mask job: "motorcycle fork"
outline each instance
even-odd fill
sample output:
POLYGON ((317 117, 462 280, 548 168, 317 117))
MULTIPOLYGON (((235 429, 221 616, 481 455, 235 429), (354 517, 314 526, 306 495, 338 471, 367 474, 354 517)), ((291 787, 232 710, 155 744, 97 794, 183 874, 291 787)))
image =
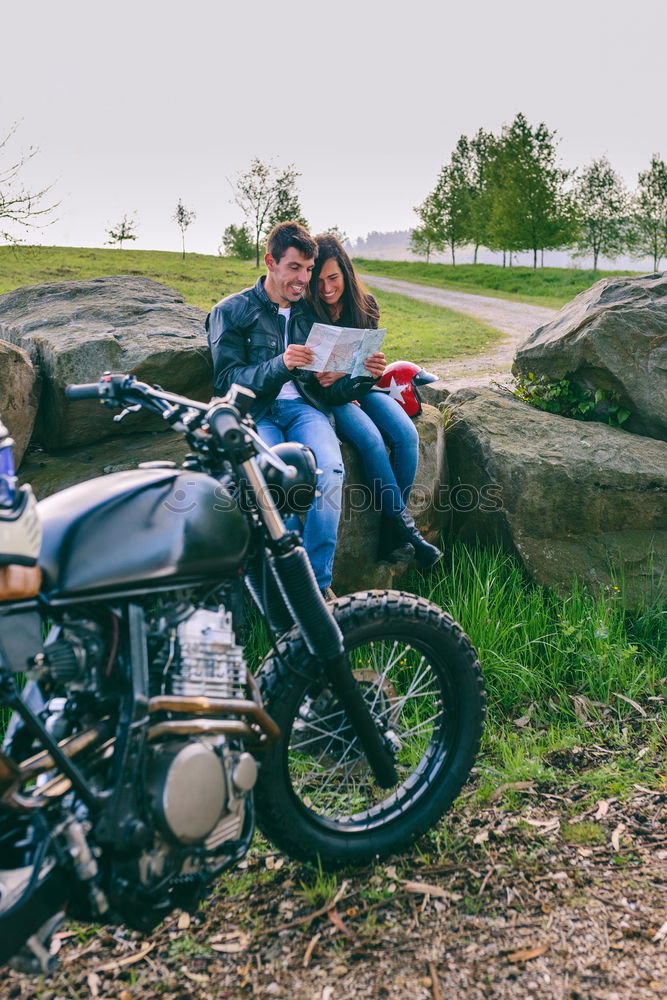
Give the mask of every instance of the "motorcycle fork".
POLYGON ((241 468, 271 542, 272 553, 268 558, 270 567, 283 599, 294 621, 300 629, 309 652, 321 662, 326 677, 344 709, 378 783, 382 788, 391 788, 397 784, 398 778, 391 749, 379 730, 350 667, 345 651, 342 634, 318 587, 310 562, 298 536, 287 530, 255 459, 251 458, 241 463, 241 468))

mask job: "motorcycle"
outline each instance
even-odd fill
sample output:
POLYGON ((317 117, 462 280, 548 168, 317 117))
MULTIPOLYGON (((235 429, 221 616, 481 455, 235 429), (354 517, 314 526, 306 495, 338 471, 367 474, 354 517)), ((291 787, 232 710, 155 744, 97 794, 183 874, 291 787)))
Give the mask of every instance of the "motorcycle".
POLYGON ((67 396, 123 409, 117 420, 143 408, 184 434, 191 450, 182 466, 156 461, 79 484, 36 503, 29 486, 18 487, 11 460, 11 440, 0 423, 0 698, 6 731, 0 759, 0 961, 28 971, 50 971, 49 940, 65 914, 81 921, 122 923, 146 931, 176 907, 194 909, 221 873, 245 856, 257 824, 268 839, 291 857, 332 867, 369 862, 406 848, 438 821, 460 791, 476 757, 486 710, 480 665, 470 641, 450 616, 423 598, 396 591, 370 591, 324 601, 293 522, 317 501, 315 456, 306 447, 288 443, 269 448, 258 435, 249 413, 254 394, 236 385, 226 397, 203 404, 143 383, 131 376, 106 373, 98 383, 69 386, 67 396), (267 628, 272 648, 253 676, 240 643, 247 615, 248 593, 267 628))

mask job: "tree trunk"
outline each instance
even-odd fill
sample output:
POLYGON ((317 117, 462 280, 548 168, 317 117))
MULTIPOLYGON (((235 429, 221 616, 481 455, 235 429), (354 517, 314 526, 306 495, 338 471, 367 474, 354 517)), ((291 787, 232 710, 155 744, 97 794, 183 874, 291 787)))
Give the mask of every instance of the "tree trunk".
POLYGON ((594 253, 593 268, 594 272, 597 272, 598 268, 598 250, 594 248, 594 253))
POLYGON ((185 257, 185 248, 184 231, 182 234, 182 258, 184 261, 185 257))
POLYGON ((541 258, 540 265, 543 269, 544 265, 544 249, 542 248, 540 252, 541 258))
POLYGON ((502 265, 504 269, 506 266, 506 252, 507 251, 503 250, 503 261, 502 265))
POLYGON ((533 269, 536 270, 537 268, 537 248, 533 248, 533 269))
POLYGON ((478 254, 479 244, 475 244, 473 263, 477 265, 477 260, 478 254))
POLYGON ((513 265, 513 252, 511 251, 509 251, 509 267, 511 268, 513 265))
POLYGON ((451 247, 452 265, 456 267, 455 254, 455 244, 453 243, 452 242, 451 247))

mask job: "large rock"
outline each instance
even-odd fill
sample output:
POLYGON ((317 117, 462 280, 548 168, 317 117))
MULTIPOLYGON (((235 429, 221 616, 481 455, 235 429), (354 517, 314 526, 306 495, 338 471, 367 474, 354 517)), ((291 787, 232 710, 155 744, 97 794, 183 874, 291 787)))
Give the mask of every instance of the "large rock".
POLYGON ((539 411, 507 394, 485 389, 463 389, 450 396, 451 420, 447 430, 447 449, 452 491, 456 488, 455 529, 462 537, 499 540, 518 553, 529 573, 540 583, 567 592, 575 578, 593 587, 620 587, 623 600, 630 607, 653 599, 667 588, 667 443, 645 438, 600 423, 585 423, 539 411))
POLYGON ((19 347, 0 340, 0 417, 7 427, 15 441, 14 452, 15 463, 18 467, 30 439, 37 413, 38 399, 38 387, 34 368, 27 353, 19 347))
MULTIPOLYGON (((373 510, 369 491, 365 488, 361 464, 355 450, 343 443, 343 455, 346 472, 343 507, 333 572, 333 588, 336 593, 345 593, 366 588, 389 588, 405 570, 407 564, 398 564, 389 567, 377 565, 376 558, 380 520, 379 512, 373 510)), ((438 545, 447 515, 446 495, 448 478, 444 442, 444 425, 441 414, 432 406, 424 404, 421 415, 415 421, 419 434, 419 458, 415 481, 410 495, 409 508, 422 532, 429 541, 438 545)))
POLYGON ((20 469, 20 481, 31 484, 38 499, 42 499, 56 492, 77 484, 109 473, 135 469, 141 462, 156 461, 173 461, 180 465, 189 449, 183 435, 174 433, 144 432, 68 449, 57 453, 49 453, 34 445, 27 451, 20 469))
POLYGON ((584 388, 609 390, 620 395, 621 405, 632 413, 623 427, 635 433, 667 441, 667 273, 642 276, 610 278, 601 280, 563 307, 552 322, 540 327, 519 346, 512 371, 519 376, 532 372, 556 380, 567 377, 584 388))
MULTIPOLYGON (((103 439, 120 431, 110 418, 110 411, 95 401, 71 403, 64 396, 67 383, 96 381, 105 370, 133 373, 140 379, 198 399, 209 399, 212 392, 212 369, 204 329, 205 312, 186 304, 177 292, 153 280, 135 276, 113 276, 87 280, 27 286, 0 296, 0 338, 23 348, 42 373, 43 389, 36 431, 43 445, 52 451, 103 439)), ((159 425, 154 417, 141 415, 121 425, 121 432, 135 432, 159 425)))

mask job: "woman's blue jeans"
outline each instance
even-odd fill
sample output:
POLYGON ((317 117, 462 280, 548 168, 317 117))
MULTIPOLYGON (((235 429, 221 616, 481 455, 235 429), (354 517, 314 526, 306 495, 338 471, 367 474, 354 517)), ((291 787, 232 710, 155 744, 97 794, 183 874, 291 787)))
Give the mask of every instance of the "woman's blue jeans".
POLYGON ((257 430, 264 441, 271 446, 286 441, 296 441, 308 446, 314 452, 320 472, 317 485, 319 494, 305 518, 303 533, 304 546, 310 560, 320 590, 330 585, 334 558, 338 525, 341 511, 343 476, 343 463, 337 436, 327 416, 303 400, 297 399, 277 399, 257 424, 257 430))
POLYGON ((338 435, 357 449, 368 483, 371 487, 375 507, 388 516, 398 514, 405 508, 417 469, 419 440, 418 433, 411 419, 396 400, 381 391, 371 391, 360 400, 361 406, 351 403, 334 407, 333 411, 338 435), (391 452, 387 456, 387 446, 391 452))

